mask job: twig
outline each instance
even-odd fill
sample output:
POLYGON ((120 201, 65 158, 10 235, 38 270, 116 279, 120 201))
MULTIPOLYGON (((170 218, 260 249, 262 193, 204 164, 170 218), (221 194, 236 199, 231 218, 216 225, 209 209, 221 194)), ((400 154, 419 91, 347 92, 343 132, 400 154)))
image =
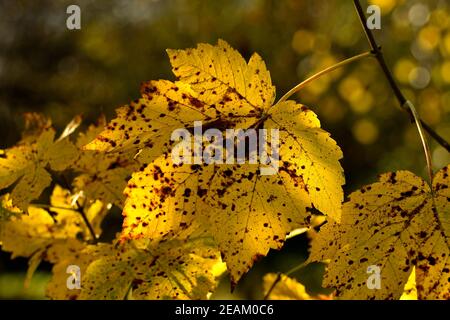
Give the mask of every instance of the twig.
MULTIPOLYGON (((410 116, 413 121, 415 116, 412 113, 411 109, 408 108, 406 104, 407 100, 402 93, 392 75, 386 63, 380 46, 378 45, 372 32, 367 26, 366 21, 366 17, 359 0, 353 0, 355 8, 357 12, 361 23, 369 43, 372 51, 380 66, 392 90, 402 109, 406 111, 410 116)), ((450 144, 430 127, 419 118, 419 120, 422 126, 428 133, 432 137, 443 147, 450 153, 450 144)))
MULTIPOLYGON (((95 245, 98 241, 98 240, 95 234, 95 232, 87 217, 84 212, 83 208, 84 207, 79 205, 78 200, 74 203, 77 205, 77 208, 70 208, 54 207, 56 206, 38 204, 38 206, 59 209, 71 210, 76 211, 80 214, 87 227, 92 238, 92 241, 95 245)), ((70 191, 72 190, 70 183, 68 182, 64 173, 59 173, 50 169, 46 169, 51 173, 52 179, 54 181, 65 189, 66 189, 70 191)), ((32 204, 35 205, 37 204, 32 204)))
POLYGON ((79 205, 78 201, 76 202, 77 206, 77 211, 82 217, 91 235, 93 243, 96 244, 98 241, 94 230, 85 213, 83 208, 84 207, 79 205))
MULTIPOLYGON (((91 235, 92 239, 93 242, 97 244, 98 240, 95 234, 95 232, 87 217, 84 212, 82 207, 77 203, 77 208, 63 207, 55 206, 44 204, 35 203, 31 203, 32 206, 49 209, 62 210, 75 211, 79 213, 83 219, 91 235)), ((52 218, 54 219, 53 215, 52 218)))

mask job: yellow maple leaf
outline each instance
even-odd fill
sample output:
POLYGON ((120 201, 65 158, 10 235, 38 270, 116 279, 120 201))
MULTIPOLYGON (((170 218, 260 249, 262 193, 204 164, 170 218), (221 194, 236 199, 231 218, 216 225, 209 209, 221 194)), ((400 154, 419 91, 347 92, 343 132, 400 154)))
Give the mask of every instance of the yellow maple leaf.
POLYGON ((55 131, 51 128, 44 128, 39 136, 35 140, 24 140, 17 145, 9 149, 4 150, 0 157, 0 190, 15 184, 10 195, 14 205, 25 211, 29 203, 40 195, 44 189, 50 185, 51 179, 48 169, 59 171, 63 170, 69 166, 75 160, 77 153, 76 148, 66 139, 54 141, 55 131))
POLYGON ((168 50, 173 71, 180 81, 152 81, 143 85, 141 98, 117 110, 117 116, 97 138, 86 146, 87 149, 122 153, 134 151, 142 162, 150 164, 134 174, 125 191, 127 198, 123 213, 125 217, 122 238, 150 238, 157 242, 161 238, 194 224, 211 232, 218 244, 230 271, 234 285, 253 264, 258 257, 266 255, 270 248, 280 249, 288 233, 295 229, 309 226, 310 212, 314 207, 338 221, 343 194, 342 187, 344 179, 339 161, 343 152, 321 127, 316 115, 306 107, 289 100, 274 105, 275 91, 265 64, 257 54, 253 55, 248 63, 224 41, 220 40, 216 46, 201 44, 197 48, 184 50, 168 50), (171 139, 172 130, 181 128, 192 129, 195 121, 201 121, 207 128, 215 128, 223 132, 227 129, 278 129, 281 143, 279 147, 280 163, 279 173, 269 177, 260 175, 262 166, 258 164, 218 165, 176 165, 171 162, 170 153, 174 143, 171 139))
POLYGON ((350 200, 344 204, 341 224, 334 222, 323 227, 313 241, 310 261, 330 260, 324 280, 324 285, 328 287, 336 287, 338 297, 356 299, 399 299, 414 267, 418 299, 450 299, 450 194, 448 172, 450 167, 445 167, 434 176, 432 190, 424 180, 407 171, 383 174, 379 182, 366 186, 350 195, 350 200), (379 288, 368 285, 368 279, 379 276, 379 288))

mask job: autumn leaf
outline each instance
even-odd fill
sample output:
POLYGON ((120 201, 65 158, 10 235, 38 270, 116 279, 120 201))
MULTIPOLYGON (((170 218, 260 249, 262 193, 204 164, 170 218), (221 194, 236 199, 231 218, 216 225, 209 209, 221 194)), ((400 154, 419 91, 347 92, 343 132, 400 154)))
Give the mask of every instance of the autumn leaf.
POLYGON ((83 196, 77 193, 73 193, 57 185, 56 185, 50 198, 50 205, 49 210, 51 211, 52 215, 56 213, 59 217, 58 223, 62 221, 62 217, 64 217, 64 223, 68 226, 75 225, 79 227, 81 231, 78 230, 77 237, 84 239, 93 240, 91 235, 87 235, 87 226, 82 217, 80 211, 83 212, 97 237, 101 232, 101 224, 108 211, 107 205, 98 200, 94 201, 89 201, 83 196))
POLYGON ((54 142, 55 132, 52 128, 45 128, 36 140, 26 140, 11 148, 4 150, 0 156, 0 190, 13 185, 10 196, 14 205, 26 212, 29 202, 39 197, 43 190, 50 185, 52 179, 48 170, 61 171, 68 167, 75 160, 77 153, 76 148, 66 139, 54 142))
POLYGON ((47 297, 57 300, 76 300, 79 296, 81 289, 71 288, 73 289, 68 289, 67 284, 68 278, 72 276, 76 278, 77 274, 68 273, 68 266, 77 266, 83 274, 87 266, 92 262, 93 257, 84 253, 83 250, 85 250, 88 245, 85 243, 78 241, 74 241, 70 240, 64 245, 56 244, 47 250, 46 255, 47 260, 53 264, 52 271, 52 277, 47 284, 45 293, 47 297))
MULTIPOLYGON (((343 154, 328 133, 322 130, 316 115, 306 107, 291 101, 282 102, 274 106, 275 93, 269 74, 262 59, 255 53, 247 64, 240 54, 222 40, 215 46, 200 44, 196 49, 178 50, 168 50, 174 73, 181 81, 173 82, 163 80, 150 82, 142 86, 142 98, 117 110, 118 115, 96 139, 87 145, 87 149, 122 153, 134 150, 140 160, 150 164, 134 174, 125 191, 127 198, 123 213, 125 217, 121 239, 140 238, 149 238, 156 242, 163 237, 194 224, 210 231, 217 242, 230 271, 233 284, 251 267, 256 259, 267 254, 270 248, 281 249, 288 232, 309 226, 311 208, 316 208, 334 219, 339 220, 344 179, 339 161, 343 154), (251 128, 278 129, 280 133, 280 170, 275 176, 262 176, 260 164, 218 165, 189 165, 175 166, 170 159, 170 151, 173 145, 170 139, 172 131, 179 128, 192 129, 194 121, 202 121, 204 126, 224 131, 229 128, 247 129, 251 128)), ((276 148, 271 142, 268 148, 276 148)))
MULTIPOLYGON (((79 157, 73 165, 74 171, 78 174, 73 181, 74 191, 83 192, 83 195, 90 201, 99 200, 107 204, 112 203, 119 207, 123 207, 124 197, 123 192, 132 173, 140 166, 133 158, 134 155, 129 153, 120 155, 116 153, 107 153, 91 150, 81 150, 79 157)), ((76 146, 80 148, 95 138, 104 128, 106 124, 105 118, 101 117, 96 125, 91 125, 85 133, 80 134, 76 142, 76 146)))
POLYGON ((279 249, 283 244, 286 234, 297 228, 307 226, 311 208, 315 207, 338 221, 344 180, 339 162, 343 154, 326 132, 322 130, 315 114, 307 108, 292 101, 283 102, 272 108, 275 95, 269 73, 260 57, 255 54, 248 63, 223 40, 216 46, 200 44, 196 49, 180 50, 168 50, 174 72, 180 80, 176 82, 162 80, 149 82, 142 87, 142 98, 118 110, 118 115, 94 141, 88 144, 85 148, 105 151, 128 152, 133 149, 144 162, 155 161, 134 175, 125 192, 128 197, 124 210, 125 221, 122 235, 122 239, 147 237, 156 240, 180 228, 185 228, 192 223, 205 227, 213 234, 227 263, 234 284, 249 269, 258 257, 266 255, 270 248, 279 249), (258 127, 280 129, 280 156, 282 165, 279 174, 272 177, 260 176, 260 165, 188 166, 176 167, 168 160, 171 147, 170 135, 175 128, 191 128, 195 120, 202 121, 207 126, 221 129, 258 127))
POLYGON ((296 280, 287 276, 288 275, 281 274, 280 277, 281 277, 274 287, 273 286, 277 279, 278 275, 274 273, 269 273, 264 276, 263 280, 264 294, 266 295, 272 287, 268 300, 328 300, 332 299, 332 296, 320 295, 316 297, 309 294, 306 290, 305 286, 296 280))
POLYGON ((225 266, 220 260, 220 255, 214 245, 206 239, 172 240, 162 243, 156 248, 138 249, 134 241, 125 243, 101 244, 87 246, 76 258, 69 257, 56 265, 53 270, 55 279, 61 279, 67 276, 65 269, 67 265, 72 264, 80 266, 82 276, 81 289, 73 291, 58 285, 56 280, 49 284, 50 288, 47 292, 51 298, 71 297, 73 299, 122 299, 126 298, 139 299, 206 299, 209 293, 216 288, 218 277, 225 271, 225 266))
POLYGON ((329 223, 322 228, 313 242, 310 261, 330 260, 324 280, 324 286, 337 288, 337 296, 346 299, 398 299, 403 294, 403 289, 415 266, 417 294, 419 299, 449 299, 450 287, 450 210, 449 201, 450 197, 448 172, 450 167, 445 167, 434 176, 432 190, 424 180, 407 171, 383 174, 379 181, 351 194, 349 201, 344 204, 341 224, 329 223), (366 284, 371 273, 367 272, 369 266, 376 266, 380 269, 381 285, 380 290, 370 290, 366 284))
POLYGON ((181 50, 168 50, 175 75, 187 81, 172 82, 167 80, 151 81, 144 84, 141 89, 142 97, 128 105, 117 110, 117 118, 110 122, 106 130, 99 135, 96 140, 87 145, 86 148, 104 151, 115 151, 142 150, 141 161, 150 162, 161 154, 170 152, 170 136, 175 129, 192 127, 194 121, 202 121, 206 123, 214 123, 218 126, 232 126, 234 121, 242 121, 242 118, 253 118, 253 122, 260 117, 262 112, 268 109, 275 97, 274 88, 271 84, 270 75, 260 57, 255 54, 250 60, 248 65, 238 52, 233 49, 225 42, 220 40, 217 46, 213 46, 200 44, 198 49, 189 49, 185 52, 181 50), (204 58, 212 56, 209 66, 204 66, 204 70, 195 71, 195 78, 188 69, 179 66, 180 60, 183 64, 183 56, 191 53, 198 54, 204 58), (191 86, 190 80, 197 80, 197 86, 191 86), (204 54, 204 45, 208 50, 204 54), (204 88, 199 84, 204 81, 204 88))

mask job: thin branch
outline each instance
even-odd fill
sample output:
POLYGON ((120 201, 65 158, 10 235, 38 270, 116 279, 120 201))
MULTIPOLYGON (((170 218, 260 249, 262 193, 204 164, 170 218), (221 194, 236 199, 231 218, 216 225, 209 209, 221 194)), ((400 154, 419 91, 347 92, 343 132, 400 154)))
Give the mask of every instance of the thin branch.
POLYGON ((420 120, 422 127, 427 131, 429 135, 449 152, 450 152, 450 144, 442 137, 438 134, 427 124, 424 121, 420 120))
MULTIPOLYGON (((95 234, 95 232, 86 215, 84 212, 82 207, 77 203, 77 208, 63 207, 55 206, 44 204, 35 203, 31 203, 32 206, 49 209, 74 211, 78 212, 81 216, 87 227, 91 235, 93 243, 97 243, 98 240, 95 234)), ((52 218, 54 218, 53 215, 52 218)))
POLYGON ((91 235, 93 243, 96 244, 98 241, 97 237, 94 230, 85 213, 83 207, 78 204, 78 200, 77 203, 77 211, 82 217, 91 235))
POLYGON ((360 54, 342 61, 319 72, 313 75, 294 87, 290 90, 282 97, 280 99, 277 103, 278 104, 287 100, 294 94, 300 90, 308 84, 313 81, 320 77, 348 64, 373 55, 373 53, 371 52, 366 52, 361 54, 360 54))
MULTIPOLYGON (((402 93, 397 84, 385 61, 381 48, 377 43, 374 36, 372 32, 368 27, 366 23, 366 17, 359 0, 353 0, 355 8, 358 14, 359 18, 369 43, 372 51, 376 58, 392 90, 402 109, 406 111, 410 116, 413 121, 414 117, 411 110, 406 105, 407 100, 402 93)), ((450 144, 430 127, 425 123, 419 119, 422 126, 428 133, 432 137, 443 147, 450 153, 450 144)))
MULTIPOLYGON (((84 207, 79 204, 77 199, 76 203, 77 207, 78 208, 72 208, 54 207, 56 206, 38 204, 38 206, 57 209, 70 210, 77 211, 81 216, 87 227, 92 238, 92 241, 95 245, 98 241, 95 232, 92 226, 84 212, 83 208, 84 207)), ((70 184, 67 180, 63 172, 59 173, 50 169, 46 169, 51 173, 52 179, 54 181, 65 189, 71 191, 72 189, 70 184)), ((37 204, 32 204, 35 205, 37 204)))

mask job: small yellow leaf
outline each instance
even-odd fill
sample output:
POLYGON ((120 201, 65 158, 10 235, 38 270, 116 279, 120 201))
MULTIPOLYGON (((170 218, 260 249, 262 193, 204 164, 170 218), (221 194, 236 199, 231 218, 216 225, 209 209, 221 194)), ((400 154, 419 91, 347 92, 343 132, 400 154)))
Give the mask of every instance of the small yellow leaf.
POLYGON ((43 190, 51 184, 51 177, 46 167, 49 166, 51 170, 60 171, 68 167, 74 160, 77 154, 77 150, 68 140, 54 141, 55 132, 52 128, 44 129, 36 141, 26 142, 21 142, 18 145, 6 150, 0 159, 0 189, 3 189, 15 183, 16 183, 11 193, 11 198, 14 205, 25 211, 29 203, 33 200, 39 197, 43 190))
MULTIPOLYGON (((271 300, 311 300, 311 296, 306 292, 304 285, 293 279, 283 274, 282 273, 281 278, 272 290, 268 299, 271 300)), ((264 276, 264 294, 266 295, 277 279, 278 275, 273 273, 269 273, 264 276)))
POLYGON ((265 275, 263 279, 264 283, 264 291, 265 297, 271 288, 272 289, 268 298, 270 300, 331 300, 333 296, 319 295, 315 297, 308 294, 304 285, 297 281, 281 273, 279 281, 275 285, 275 283, 278 278, 278 274, 270 273, 265 275))
POLYGON ((31 143, 35 141, 42 133, 44 131, 51 128, 52 124, 51 120, 42 114, 38 113, 28 112, 24 114, 24 118, 25 124, 24 129, 22 133, 22 137, 21 141, 31 143))
POLYGON ((416 279, 415 267, 413 267, 412 271, 409 277, 407 282, 404 287, 404 291, 401 297, 400 296, 400 300, 417 300, 418 298, 417 296, 416 279))
POLYGON ((1 222, 7 220, 12 217, 17 215, 22 212, 19 208, 13 206, 12 203, 11 199, 9 194, 6 194, 1 197, 0 198, 0 230, 1 228, 1 222))

